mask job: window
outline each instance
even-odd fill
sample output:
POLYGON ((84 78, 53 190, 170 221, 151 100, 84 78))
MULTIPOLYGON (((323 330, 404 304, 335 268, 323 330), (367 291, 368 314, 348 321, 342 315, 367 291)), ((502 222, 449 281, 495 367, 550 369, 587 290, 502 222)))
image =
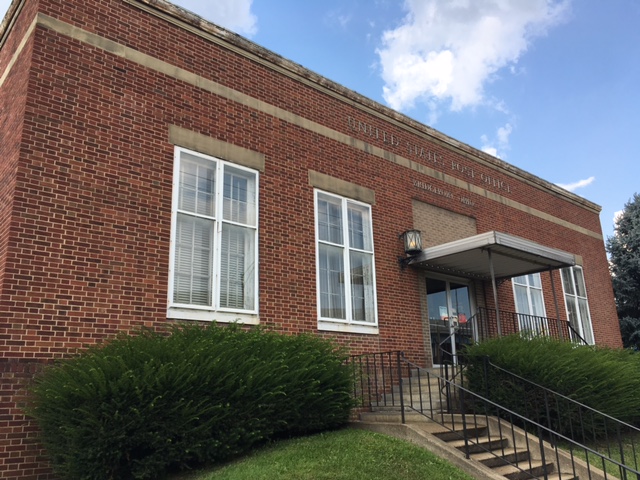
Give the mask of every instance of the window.
MULTIPOLYGON (((234 165, 218 159, 182 149, 177 147, 175 157, 170 292, 170 309, 200 311, 180 318, 215 319, 208 312, 226 312, 257 313, 257 190, 258 176, 256 171, 234 165)), ((216 320, 225 318, 216 315, 216 320)))
POLYGON ((341 197, 316 190, 317 284, 320 325, 332 329, 326 322, 368 326, 377 326, 373 241, 370 206, 341 197))
POLYGON ((574 338, 576 334, 589 344, 595 344, 593 333, 588 303, 585 283, 582 268, 578 266, 567 268, 561 270, 561 274, 567 312, 569 323, 573 330, 571 333, 574 338))
POLYGON ((536 334, 542 333, 547 328, 545 319, 546 315, 543 296, 541 277, 539 273, 514 277, 512 280, 516 309, 518 316, 519 326, 520 332, 532 332, 536 334))

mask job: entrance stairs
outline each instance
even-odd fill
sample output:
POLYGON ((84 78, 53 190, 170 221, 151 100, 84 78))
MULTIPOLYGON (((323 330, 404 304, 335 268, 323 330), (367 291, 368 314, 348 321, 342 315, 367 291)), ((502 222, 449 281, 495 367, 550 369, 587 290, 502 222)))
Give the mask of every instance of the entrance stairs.
POLYGON ((442 457, 477 479, 510 480, 530 479, 569 480, 585 479, 600 480, 616 478, 603 472, 550 444, 502 419, 486 415, 454 413, 458 399, 454 399, 450 389, 446 388, 449 384, 441 379, 439 371, 419 374, 417 380, 413 375, 402 382, 402 397, 404 408, 404 416, 399 405, 401 391, 397 386, 387 393, 381 395, 376 403, 371 405, 370 411, 361 413, 358 421, 352 423, 353 427, 370 430, 391 435, 419 445, 442 457))

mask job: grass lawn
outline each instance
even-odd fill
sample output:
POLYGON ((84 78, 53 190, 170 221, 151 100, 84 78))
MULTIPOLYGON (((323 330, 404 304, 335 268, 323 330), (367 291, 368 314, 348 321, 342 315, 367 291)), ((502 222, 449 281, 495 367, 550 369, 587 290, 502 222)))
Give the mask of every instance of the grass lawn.
POLYGON ((473 480, 468 475, 431 453, 410 443, 387 436, 362 430, 346 429, 302 438, 279 442, 259 450, 248 456, 223 466, 174 478, 174 480, 314 480, 369 480, 373 478, 380 480, 424 480, 473 480))
MULTIPOLYGON (((603 443, 587 443, 587 446, 598 452, 631 468, 640 471, 640 436, 638 433, 623 433, 622 440, 623 452, 620 451, 618 444, 614 436, 612 435, 610 447, 603 443)), ((606 469, 607 473, 617 477, 621 477, 621 473, 618 466, 608 462, 603 463, 600 457, 590 454, 588 460, 591 465, 599 469, 606 469)), ((574 448, 573 453, 576 457, 586 461, 587 457, 584 450, 574 448)), ((561 444, 560 447, 569 452, 569 444, 561 444)))

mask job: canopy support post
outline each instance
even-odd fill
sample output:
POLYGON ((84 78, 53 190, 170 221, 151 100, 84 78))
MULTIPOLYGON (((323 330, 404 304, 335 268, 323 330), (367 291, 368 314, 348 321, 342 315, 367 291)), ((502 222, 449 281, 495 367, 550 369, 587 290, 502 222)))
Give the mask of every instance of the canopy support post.
POLYGON ((490 272, 492 284, 494 301, 495 308, 496 314, 497 332, 499 337, 503 336, 502 335, 502 330, 500 316, 498 301, 497 288, 495 277, 495 274, 491 249, 487 249, 488 255, 490 272))
POLYGON ((564 340, 564 333, 562 328, 560 327, 561 323, 559 312, 559 309, 557 296, 553 274, 553 270, 549 269, 549 275, 550 277, 553 296, 555 309, 556 313, 556 320, 558 328, 559 336, 561 340, 564 340))

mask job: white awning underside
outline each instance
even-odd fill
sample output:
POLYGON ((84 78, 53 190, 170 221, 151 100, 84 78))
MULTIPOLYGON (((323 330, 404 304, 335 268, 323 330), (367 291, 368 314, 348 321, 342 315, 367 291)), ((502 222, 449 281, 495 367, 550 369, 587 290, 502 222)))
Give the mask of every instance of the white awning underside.
POLYGON ((576 259, 574 255, 557 249, 548 247, 526 239, 503 233, 492 231, 425 249, 410 260, 409 265, 415 267, 462 277, 488 280, 492 279, 492 268, 494 273, 493 278, 497 280, 544 271, 568 267, 576 265, 576 259))

